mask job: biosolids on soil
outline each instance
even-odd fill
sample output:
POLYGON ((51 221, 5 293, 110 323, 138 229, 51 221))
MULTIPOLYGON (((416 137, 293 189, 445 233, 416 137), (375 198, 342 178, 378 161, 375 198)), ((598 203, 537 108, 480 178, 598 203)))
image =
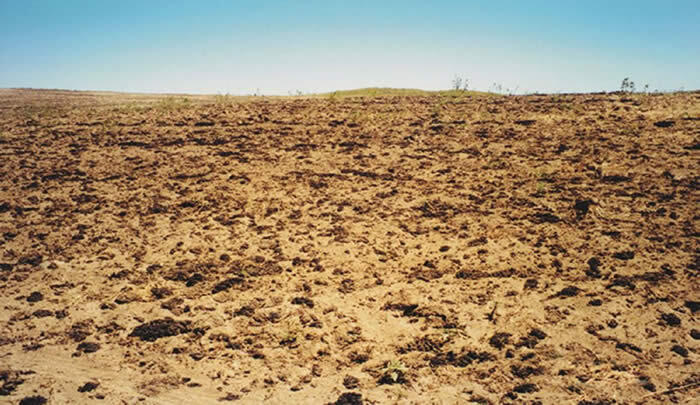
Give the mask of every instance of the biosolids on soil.
POLYGON ((700 93, 551 95, 471 97, 283 98, 213 99, 0 89, 0 387, 0 402, 31 404, 103 400, 107 403, 432 403, 569 403, 580 404, 687 403, 698 396, 698 323, 698 176, 700 140, 700 93))

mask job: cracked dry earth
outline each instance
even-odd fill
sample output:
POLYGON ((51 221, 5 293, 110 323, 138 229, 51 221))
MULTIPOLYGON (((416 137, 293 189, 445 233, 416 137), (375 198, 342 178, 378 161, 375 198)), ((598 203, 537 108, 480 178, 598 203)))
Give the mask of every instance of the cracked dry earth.
POLYGON ((699 395, 698 171, 700 140, 700 92, 662 95, 609 94, 501 97, 290 98, 126 100, 127 95, 15 90, 0 90, 0 402, 29 404, 96 403, 112 404, 235 403, 383 404, 532 403, 612 404, 689 403, 699 395))

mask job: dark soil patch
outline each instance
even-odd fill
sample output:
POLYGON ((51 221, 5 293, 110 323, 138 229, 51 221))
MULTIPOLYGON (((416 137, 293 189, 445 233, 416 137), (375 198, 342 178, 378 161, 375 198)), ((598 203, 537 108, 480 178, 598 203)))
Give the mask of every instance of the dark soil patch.
POLYGON ((97 343, 91 342, 82 342, 77 346, 76 350, 80 352, 87 353, 93 353, 99 350, 101 346, 97 343))
POLYGON ((166 309, 170 311, 176 315, 180 315, 186 312, 189 312, 189 306, 183 305, 185 300, 179 297, 174 297, 162 303, 161 304, 161 308, 166 309))
POLYGON ((466 367, 474 362, 481 363, 495 360, 495 356, 487 352, 481 352, 471 351, 463 352, 460 354, 455 354, 454 352, 450 351, 451 352, 438 354, 430 360, 431 367, 437 367, 449 365, 456 367, 466 367))
POLYGON ((16 388, 25 382, 25 380, 19 377, 21 373, 15 371, 5 370, 0 372, 0 381, 2 381, 2 386, 0 386, 0 396, 7 396, 16 390, 16 388))
POLYGON ((152 321, 138 326, 131 332, 130 337, 137 337, 144 341, 152 342, 160 338, 174 336, 185 333, 189 333, 191 330, 190 326, 191 322, 189 321, 176 321, 170 318, 165 318, 152 321))
POLYGON ((564 298, 577 296, 581 291, 578 287, 574 286, 569 286, 564 288, 558 292, 553 296, 557 297, 564 298))
POLYGON ((173 294, 171 290, 167 288, 159 287, 155 287, 151 289, 151 293, 156 299, 160 299, 164 298, 173 294))
POLYGON ((641 353, 642 349, 635 345, 630 343, 619 342, 616 344, 616 348, 621 350, 638 352, 641 353))
POLYGON ((447 339, 442 339, 437 336, 431 336, 427 335, 416 338, 414 341, 399 349, 399 353, 406 353, 414 351, 427 352, 440 352, 442 347, 450 341, 447 339))
POLYGON ((622 252, 617 252, 613 254, 613 257, 620 260, 630 260, 634 258, 636 254, 632 251, 620 251, 622 252))
POLYGON ((520 341, 515 344, 515 347, 526 347, 532 349, 539 343, 539 341, 544 339, 548 336, 544 332, 538 329, 532 329, 528 336, 521 337, 520 341))
POLYGON ((291 304, 298 305, 303 305, 309 307, 307 308, 312 308, 314 307, 314 303, 311 299, 303 297, 296 297, 291 300, 291 304))
POLYGON ((84 340, 93 333, 93 325, 92 321, 84 321, 78 322, 72 325, 70 330, 67 333, 70 338, 77 342, 80 342, 84 340))
POLYGON ((654 126, 661 128, 665 128, 672 127, 675 123, 674 121, 668 120, 661 120, 663 121, 658 121, 654 123, 654 126))
POLYGON ((354 376, 346 375, 343 381, 343 386, 348 389, 354 389, 358 387, 360 382, 360 380, 354 376))
POLYGON ((30 265, 35 267, 40 265, 43 260, 43 256, 39 255, 28 255, 28 256, 21 257, 17 264, 25 264, 30 265))
POLYGON ((42 318, 52 316, 55 314, 52 311, 44 309, 40 309, 42 310, 38 310, 32 313, 33 316, 37 318, 42 318))
POLYGON ((602 276, 599 268, 600 268, 601 264, 600 260, 596 257, 591 257, 587 262, 589 269, 586 270, 586 275, 592 278, 599 278, 602 276))
POLYGON ((358 393, 348 392, 349 393, 344 393, 339 396, 339 398, 335 401, 334 405, 362 405, 363 403, 362 395, 358 393))
POLYGON ((258 277, 276 275, 282 273, 283 269, 279 264, 271 261, 265 261, 265 257, 254 257, 255 263, 234 263, 234 269, 236 269, 251 277, 258 277))
POLYGON ((513 375, 522 379, 525 379, 532 375, 540 375, 544 372, 544 368, 538 367, 527 366, 511 365, 511 372, 513 375))
POLYGON ((87 382, 82 386, 78 388, 78 392, 84 393, 85 392, 90 392, 97 388, 99 385, 99 383, 89 382, 87 382))
POLYGON ((700 310, 700 302, 696 301, 685 301, 684 306, 691 310, 691 313, 694 314, 699 310, 700 310))
POLYGON ((676 344, 677 345, 672 346, 671 351, 681 356, 682 357, 688 357, 688 350, 684 347, 680 345, 676 344))
POLYGON ((235 286, 239 285, 243 285, 245 280, 240 277, 233 277, 219 283, 214 286, 212 290, 212 294, 216 294, 220 292, 225 291, 235 286))
POLYGON ((45 397, 38 395, 36 396, 29 396, 22 399, 19 403, 19 405, 42 405, 46 404, 48 400, 45 397))
POLYGON ((225 401, 236 401, 240 399, 241 397, 240 395, 231 393, 227 393, 227 395, 218 399, 218 401, 222 402, 225 401))
POLYGON ((509 340, 512 335, 510 333, 502 332, 498 332, 500 333, 495 333, 489 340, 489 344, 494 347, 498 349, 501 349, 506 346, 509 342, 509 340))
POLYGON ((27 302, 38 302, 43 300, 43 294, 37 291, 33 291, 27 298, 27 302))
POLYGON ((590 206, 593 204, 593 201, 589 199, 585 200, 577 200, 574 205, 573 207, 576 213, 577 217, 579 219, 584 217, 589 211, 590 206))
POLYGON ((666 325, 675 327, 676 326, 680 326, 681 322, 680 318, 674 314, 670 313, 663 313, 661 316, 661 321, 666 325))
POLYGON ((351 292, 355 291, 355 284, 354 280, 348 278, 341 281, 340 285, 338 288, 339 291, 345 294, 351 293, 351 292))
POLYGON ((510 278, 516 273, 515 269, 511 269, 495 271, 494 272, 474 271, 469 271, 461 270, 455 274, 455 277, 459 279, 467 279, 476 280, 484 278, 510 278))
POLYGON ((514 387, 513 391, 517 393, 530 393, 534 392, 539 391, 539 387, 536 385, 532 383, 525 383, 514 387))
POLYGON ((249 306, 242 306, 234 311, 234 315, 237 316, 242 316, 251 317, 255 313, 255 309, 253 307, 249 306))
POLYGON ((547 336, 547 334, 541 330, 536 328, 533 328, 529 333, 529 335, 541 340, 545 339, 547 336))
POLYGON ((628 276, 614 275, 612 281, 605 287, 608 289, 615 287, 624 287, 633 290, 637 287, 634 281, 634 277, 628 276))
POLYGON ((561 221, 561 218, 551 213, 545 212, 541 213, 535 213, 533 216, 533 222, 540 224, 543 223, 557 223, 561 221))
POLYGON ((602 177, 602 181, 606 183, 617 183, 626 182, 630 180, 630 178, 625 176, 617 175, 608 175, 602 177))
POLYGON ((379 379, 377 383, 381 385, 407 384, 407 380, 404 372, 400 370, 391 370, 384 373, 379 379))

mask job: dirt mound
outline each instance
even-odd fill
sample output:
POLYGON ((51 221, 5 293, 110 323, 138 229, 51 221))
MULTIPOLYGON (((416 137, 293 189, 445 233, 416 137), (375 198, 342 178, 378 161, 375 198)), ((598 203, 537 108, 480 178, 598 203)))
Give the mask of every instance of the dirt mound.
POLYGON ((137 337, 144 341, 152 342, 165 337, 176 336, 180 334, 191 332, 190 321, 176 321, 170 318, 166 318, 164 319, 158 319, 137 326, 129 335, 131 337, 137 337))

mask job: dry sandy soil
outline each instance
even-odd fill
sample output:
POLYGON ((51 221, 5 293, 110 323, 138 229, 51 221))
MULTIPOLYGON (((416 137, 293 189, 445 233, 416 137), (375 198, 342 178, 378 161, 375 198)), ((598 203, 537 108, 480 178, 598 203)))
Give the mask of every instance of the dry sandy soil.
POLYGON ((0 403, 27 404, 98 403, 108 404, 237 403, 381 404, 388 403, 521 403, 612 404, 691 403, 700 393, 698 195, 700 144, 700 92, 662 95, 609 94, 499 97, 434 97, 241 99, 194 97, 189 99, 50 91, 1 90, 0 99, 0 403))

